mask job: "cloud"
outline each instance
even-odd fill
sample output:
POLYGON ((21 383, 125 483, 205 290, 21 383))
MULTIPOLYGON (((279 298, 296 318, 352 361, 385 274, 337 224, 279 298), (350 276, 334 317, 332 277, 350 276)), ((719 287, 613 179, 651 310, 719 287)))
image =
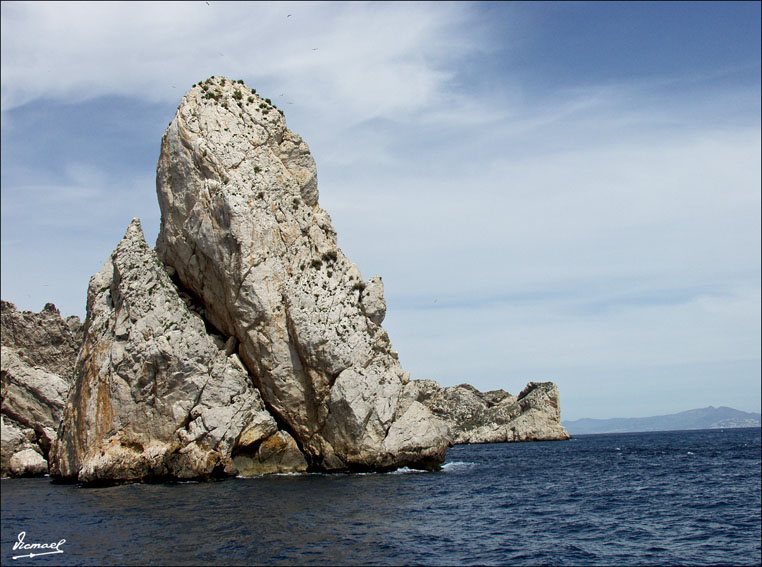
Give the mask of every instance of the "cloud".
MULTIPOLYGON (((470 137, 468 128, 452 128, 458 142, 444 147, 423 142, 409 160, 397 155, 393 176, 383 174, 384 163, 354 170, 349 174, 320 182, 331 187, 322 202, 333 215, 343 248, 367 275, 383 274, 389 308, 385 324, 406 368, 416 377, 435 378, 448 385, 468 381, 484 388, 503 387, 517 392, 528 379, 552 379, 595 396, 602 386, 584 387, 586 372, 607 381, 606 391, 616 398, 618 387, 632 396, 639 390, 621 380, 632 380, 632 373, 617 370, 640 368, 644 388, 650 375, 664 377, 669 368, 701 374, 696 366, 759 360, 760 184, 760 130, 755 124, 725 128, 688 119, 696 110, 687 103, 680 113, 666 114, 664 106, 654 105, 649 112, 630 110, 629 99, 620 100, 613 89, 594 103, 569 101, 568 107, 544 114, 541 108, 524 108, 533 125, 497 120, 470 137), (364 199, 352 198, 362 187, 364 199)), ((727 101, 720 97, 713 102, 720 107, 727 101)))
POLYGON ((53 98, 75 102, 113 94, 174 103, 189 85, 212 74, 234 73, 255 84, 260 80, 273 87, 296 104, 310 111, 330 100, 333 107, 327 110, 335 118, 342 114, 349 123, 397 112, 410 114, 437 101, 451 75, 446 64, 473 51, 475 43, 461 31, 471 12, 468 6, 453 4, 428 5, 417 3, 274 3, 204 2, 98 3, 9 3, 2 5, 3 108, 7 110, 40 98, 53 98))
POLYGON ((83 313, 87 278, 98 270, 133 216, 141 217, 150 243, 157 235, 159 215, 152 181, 161 131, 188 86, 213 74, 243 79, 285 111, 289 126, 309 143, 317 162, 322 206, 331 214, 342 248, 367 276, 383 274, 389 308, 385 324, 406 368, 415 376, 519 391, 527 379, 555 379, 582 403, 582 390, 592 401, 597 388, 612 397, 643 395, 633 382, 653 383, 673 372, 710 376, 723 362, 747 378, 755 372, 747 361, 759 359, 760 163, 759 85, 724 80, 727 70, 608 79, 538 89, 525 73, 533 29, 520 16, 524 5, 500 4, 501 26, 491 26, 492 4, 458 3, 24 3, 2 2, 3 218, 3 298, 35 296, 54 299, 65 312, 83 313), (55 273, 56 297, 46 285, 55 273))
POLYGON ((89 277, 98 271, 123 234, 126 227, 134 216, 145 218, 152 230, 147 231, 147 238, 155 238, 158 225, 159 212, 154 201, 153 176, 150 172, 139 172, 128 177, 119 176, 90 164, 77 162, 65 164, 59 178, 46 183, 37 183, 31 173, 3 182, 2 199, 2 269, 1 273, 3 297, 17 304, 20 308, 38 311, 49 301, 54 302, 64 315, 75 314, 84 318, 89 277))
MULTIPOLYGON (((323 203, 341 225, 341 242, 374 265, 373 269, 392 275, 408 263, 430 262, 433 268, 405 285, 427 287, 434 293, 447 293, 471 280, 470 292, 489 293, 497 281, 511 289, 589 281, 606 281, 638 277, 667 282, 688 277, 713 281, 741 271, 754 274, 754 251, 760 248, 755 236, 759 225, 759 131, 751 130, 730 133, 702 131, 666 137, 661 135, 629 142, 577 149, 571 144, 567 151, 523 157, 482 155, 482 161, 464 159, 458 168, 449 167, 456 159, 440 161, 445 168, 410 174, 405 170, 416 166, 404 161, 395 168, 393 177, 373 170, 361 178, 330 179, 330 205, 323 203), (351 198, 360 186, 367 196, 359 203, 351 198), (362 242, 362 252, 351 243, 362 242), (481 276, 477 283, 472 280, 473 273, 481 276)), ((466 155, 468 147, 458 146, 466 155)))
POLYGON ((603 297, 593 290, 566 290, 562 295, 521 298, 494 298, 474 304, 448 306, 430 301, 413 308, 390 309, 385 323, 395 348, 400 348, 400 361, 414 378, 433 378, 448 386, 468 382, 482 389, 502 388, 517 394, 529 380, 552 380, 560 386, 564 419, 648 415, 679 411, 707 405, 727 405, 758 412, 760 331, 758 316, 760 308, 759 286, 703 293, 698 290, 669 291, 670 300, 624 302, 611 296, 612 304, 605 310, 591 309, 603 297))

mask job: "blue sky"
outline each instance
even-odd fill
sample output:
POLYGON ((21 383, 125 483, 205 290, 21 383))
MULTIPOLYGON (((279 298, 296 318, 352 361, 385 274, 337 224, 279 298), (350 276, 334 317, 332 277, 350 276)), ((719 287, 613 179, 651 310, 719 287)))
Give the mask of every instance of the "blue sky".
POLYGON ((378 273, 384 277, 388 310, 385 325, 405 367, 416 378, 432 378, 447 386, 467 381, 482 389, 504 388, 516 394, 529 380, 554 380, 560 388, 564 419, 648 416, 715 404, 760 412, 760 3, 707 2, 647 3, 210 3, 2 3, 2 298, 38 312, 50 300, 65 314, 84 315, 87 286, 136 215, 142 219, 149 243, 156 240, 159 218, 154 179, 161 135, 191 84, 215 74, 243 80, 284 109, 289 127, 306 139, 317 162, 321 205, 331 216, 342 248, 367 278, 378 273))

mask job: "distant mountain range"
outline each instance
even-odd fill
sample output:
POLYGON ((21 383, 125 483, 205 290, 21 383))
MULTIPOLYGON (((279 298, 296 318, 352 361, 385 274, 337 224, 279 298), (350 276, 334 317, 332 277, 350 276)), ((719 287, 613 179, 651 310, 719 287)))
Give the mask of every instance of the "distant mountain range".
POLYGON ((758 413, 746 412, 727 407, 716 407, 710 406, 705 408, 690 410, 674 414, 641 418, 583 419, 562 422, 571 435, 606 433, 660 431, 675 430, 732 428, 745 427, 760 427, 762 423, 762 415, 758 413))

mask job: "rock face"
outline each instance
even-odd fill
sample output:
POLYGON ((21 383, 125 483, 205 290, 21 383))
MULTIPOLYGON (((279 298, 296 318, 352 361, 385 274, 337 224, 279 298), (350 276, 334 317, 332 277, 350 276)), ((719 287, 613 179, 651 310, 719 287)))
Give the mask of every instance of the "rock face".
POLYGON ((73 381, 73 372, 79 348, 78 334, 81 326, 77 317, 62 319, 54 304, 48 303, 40 313, 17 310, 14 304, 2 300, 0 329, 2 334, 1 371, 2 402, 1 431, 2 446, 1 475, 30 476, 48 473, 48 453, 56 437, 56 433, 68 391, 73 381))
POLYGON ((444 460, 448 438, 447 427, 423 406, 402 404, 402 391, 408 379, 381 324, 386 310, 381 279, 375 276, 365 283, 357 267, 339 249, 328 214, 318 206, 316 166, 303 139, 287 129, 282 115, 241 83, 213 77, 187 92, 163 138, 157 172, 157 189, 162 215, 157 251, 163 262, 174 269, 179 283, 202 305, 204 315, 211 325, 239 344, 239 353, 262 395, 265 405, 293 438, 312 468, 321 470, 382 469, 404 466, 435 467, 444 460))
POLYGON ((416 380, 409 383, 405 391, 405 396, 426 406, 435 415, 447 422, 452 430, 452 444, 553 440, 569 439, 570 435, 560 422, 560 405, 558 389, 553 382, 536 383, 531 381, 517 397, 503 390, 481 392, 467 384, 443 388, 432 380, 416 380))
POLYGON ((138 220, 133 220, 126 234, 100 272, 90 279, 83 347, 76 367, 76 383, 70 393, 56 443, 52 450, 51 473, 62 479, 90 483, 171 478, 203 478, 226 474, 254 474, 274 468, 262 452, 278 451, 278 462, 287 470, 306 470, 306 463, 287 433, 279 430, 275 421, 265 409, 260 396, 236 354, 226 353, 225 342, 207 333, 203 319, 184 302, 154 251, 147 246, 138 220))
POLYGON ((14 304, 6 301, 0 301, 0 340, 3 346, 13 349, 23 362, 33 367, 38 367, 59 375, 69 382, 73 381, 74 370, 82 336, 82 325, 78 317, 74 316, 63 319, 55 305, 48 302, 41 312, 18 311, 14 304))

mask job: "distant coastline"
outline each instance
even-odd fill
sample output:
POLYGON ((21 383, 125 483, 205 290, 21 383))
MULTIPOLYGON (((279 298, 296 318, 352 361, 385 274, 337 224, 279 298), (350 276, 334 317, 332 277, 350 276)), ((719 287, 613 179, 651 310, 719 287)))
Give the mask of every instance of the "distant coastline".
POLYGON ((727 407, 710 407, 695 409, 673 414, 636 418, 593 419, 587 418, 562 422, 571 435, 660 431, 672 431, 706 429, 719 429, 757 427, 762 426, 762 417, 761 413, 746 412, 727 407))

